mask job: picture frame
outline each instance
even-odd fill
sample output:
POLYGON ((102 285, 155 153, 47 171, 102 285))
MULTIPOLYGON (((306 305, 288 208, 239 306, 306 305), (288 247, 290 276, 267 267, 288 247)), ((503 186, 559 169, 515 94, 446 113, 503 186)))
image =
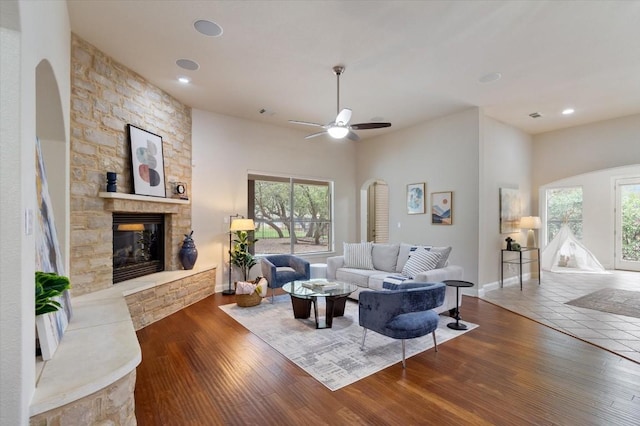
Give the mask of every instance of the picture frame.
POLYGON ((508 188, 500 188, 499 201, 500 199, 500 234, 508 234, 520 231, 519 223, 521 215, 521 204, 518 189, 508 188))
POLYGON ((431 208, 432 224, 441 225, 453 225, 453 191, 445 191, 443 192, 437 192, 431 193, 431 208))
POLYGON ((164 169, 163 146, 162 137, 130 124, 128 124, 128 132, 131 149, 132 163, 132 172, 134 188, 134 194, 139 195, 145 195, 159 197, 166 197, 164 169))
POLYGON ((407 214, 425 214, 425 188, 426 184, 423 182, 419 183, 413 183, 407 185, 407 214))

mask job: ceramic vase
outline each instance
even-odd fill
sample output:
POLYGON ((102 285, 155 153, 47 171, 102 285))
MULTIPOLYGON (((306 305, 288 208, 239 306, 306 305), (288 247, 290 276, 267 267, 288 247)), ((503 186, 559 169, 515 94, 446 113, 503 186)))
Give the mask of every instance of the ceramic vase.
POLYGON ((188 235, 186 235, 181 248, 179 252, 179 259, 182 265, 185 270, 191 270, 194 266, 198 256, 197 248, 196 248, 194 240, 192 238, 193 231, 188 235))

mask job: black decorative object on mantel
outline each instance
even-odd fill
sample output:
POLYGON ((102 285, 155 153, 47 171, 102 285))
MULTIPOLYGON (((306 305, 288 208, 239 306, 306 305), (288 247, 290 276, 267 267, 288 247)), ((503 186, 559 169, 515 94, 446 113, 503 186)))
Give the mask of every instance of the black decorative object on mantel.
POLYGON ((113 172, 107 172, 106 174, 107 180, 106 192, 117 192, 117 173, 113 172))
POLYGON ((198 256, 198 252, 193 239, 192 240, 193 229, 189 235, 185 234, 185 238, 183 242, 182 247, 179 252, 179 259, 182 265, 185 270, 191 270, 194 266, 198 256))
POLYGON ((511 237, 507 237, 505 240, 507 244, 506 246, 506 250, 512 250, 512 242, 514 241, 511 237))

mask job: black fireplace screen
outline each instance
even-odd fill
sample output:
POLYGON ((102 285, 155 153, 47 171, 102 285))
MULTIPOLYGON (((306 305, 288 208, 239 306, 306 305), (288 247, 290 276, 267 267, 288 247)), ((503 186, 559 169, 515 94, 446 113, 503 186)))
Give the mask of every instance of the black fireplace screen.
POLYGON ((113 213, 113 284, 164 270, 164 214, 131 214, 113 213))

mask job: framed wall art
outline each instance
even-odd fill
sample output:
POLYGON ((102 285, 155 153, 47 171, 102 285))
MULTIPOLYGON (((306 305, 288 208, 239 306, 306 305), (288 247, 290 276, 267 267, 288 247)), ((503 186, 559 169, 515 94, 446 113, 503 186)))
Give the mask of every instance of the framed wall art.
POLYGON ((431 208, 432 224, 445 225, 452 225, 453 211, 452 198, 452 194, 451 190, 446 192, 435 192, 431 194, 431 208))
POLYGON ((137 127, 129 124, 128 129, 132 158, 132 169, 134 188, 134 193, 140 195, 147 195, 159 197, 166 197, 164 171, 163 146, 162 137, 137 127))
POLYGON ((500 233, 505 234, 517 232, 520 230, 519 225, 521 214, 521 207, 518 189, 504 188, 500 188, 500 233))
POLYGON ((425 214, 425 183, 414 183, 407 185, 407 210, 408 214, 425 214))

